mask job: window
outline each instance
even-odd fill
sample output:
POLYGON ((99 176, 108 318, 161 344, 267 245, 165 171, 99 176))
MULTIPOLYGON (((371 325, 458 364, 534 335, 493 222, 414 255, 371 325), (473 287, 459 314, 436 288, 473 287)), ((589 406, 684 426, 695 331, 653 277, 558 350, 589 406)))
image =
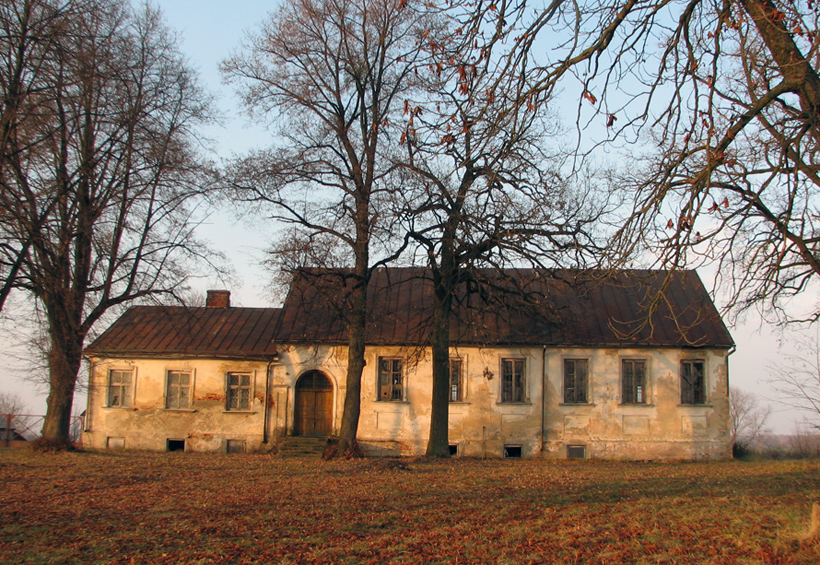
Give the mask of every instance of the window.
POLYGON ((251 375, 246 373, 228 373, 227 378, 226 410, 246 411, 250 410, 251 396, 251 375))
POLYGON ((582 445, 567 445, 567 459, 586 459, 586 446, 582 445))
POLYGON ((245 440, 232 440, 228 439, 226 445, 226 452, 230 454, 241 453, 246 453, 246 444, 245 440))
POLYGON ((108 407, 132 407, 133 378, 133 370, 112 370, 109 372, 108 407))
POLYGON ((192 375, 190 372, 176 371, 168 371, 167 375, 166 394, 166 409, 175 410, 181 410, 190 409, 191 405, 192 375))
POLYGON ((450 359, 450 394, 449 398, 450 402, 459 402, 463 400, 462 359, 450 359))
POLYGON ((704 360, 681 360, 681 404, 703 404, 706 402, 704 360))
POLYGON ((503 449, 503 454, 504 458, 522 458, 522 446, 518 445, 505 445, 503 449))
POLYGON ((627 404, 642 404, 647 402, 646 393, 646 370, 647 364, 646 360, 632 359, 622 359, 622 375, 621 379, 622 389, 622 403, 627 404))
POLYGON ((166 451, 169 452, 185 451, 185 439, 167 439, 166 447, 166 451))
POLYGON ((564 359, 564 403, 588 403, 588 359, 564 359))
POLYGON ((525 402, 525 384, 524 363, 524 359, 502 359, 502 367, 501 384, 502 388, 501 395, 501 402, 525 402))
POLYGON ((379 358, 379 401, 400 401, 404 400, 403 393, 402 359, 392 358, 379 358))

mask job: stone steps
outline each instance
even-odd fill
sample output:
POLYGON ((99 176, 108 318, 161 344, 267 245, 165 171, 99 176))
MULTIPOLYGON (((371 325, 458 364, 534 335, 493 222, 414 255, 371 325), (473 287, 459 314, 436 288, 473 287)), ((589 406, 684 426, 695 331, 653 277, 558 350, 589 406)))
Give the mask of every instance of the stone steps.
POLYGON ((279 456, 286 457, 322 458, 327 442, 327 438, 318 437, 286 436, 279 448, 279 456))

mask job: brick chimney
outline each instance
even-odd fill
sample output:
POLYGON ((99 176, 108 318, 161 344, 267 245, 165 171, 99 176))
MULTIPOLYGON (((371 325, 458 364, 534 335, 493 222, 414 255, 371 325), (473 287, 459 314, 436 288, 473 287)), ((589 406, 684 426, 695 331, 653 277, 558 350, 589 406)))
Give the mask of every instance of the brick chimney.
POLYGON ((230 308, 230 291, 226 290, 208 290, 207 292, 206 307, 211 308, 230 308))

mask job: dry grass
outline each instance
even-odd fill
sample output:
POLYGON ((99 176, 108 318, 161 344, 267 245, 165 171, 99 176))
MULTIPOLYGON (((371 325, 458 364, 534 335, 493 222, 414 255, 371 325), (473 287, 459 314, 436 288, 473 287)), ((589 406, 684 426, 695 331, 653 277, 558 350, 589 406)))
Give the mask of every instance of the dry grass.
POLYGON ((820 462, 785 462, 688 464, 451 460, 358 460, 326 462, 252 455, 84 453, 43 454, 0 449, 0 562, 7 563, 674 563, 820 563, 820 542, 801 539, 809 525, 812 501, 820 499, 820 462))

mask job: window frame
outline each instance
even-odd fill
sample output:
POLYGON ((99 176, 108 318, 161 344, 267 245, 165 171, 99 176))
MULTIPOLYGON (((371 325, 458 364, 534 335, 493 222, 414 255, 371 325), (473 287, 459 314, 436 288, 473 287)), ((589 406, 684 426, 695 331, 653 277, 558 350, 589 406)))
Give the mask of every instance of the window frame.
MULTIPOLYGON (((165 410, 172 411, 192 411, 193 408, 195 377, 195 369, 167 369, 165 375, 165 410), (178 406, 174 407, 170 406, 170 400, 171 374, 173 373, 180 374, 187 374, 189 377, 188 390, 188 405, 185 407, 178 406)), ((182 385, 177 384, 176 387, 181 387, 182 385)))
POLYGON ((698 406, 707 405, 708 401, 707 392, 707 364, 705 358, 681 358, 679 366, 680 400, 680 405, 691 406, 698 406), (689 402, 690 398, 685 397, 687 391, 684 386, 685 382, 684 374, 686 365, 693 365, 699 363, 701 367, 700 399, 697 398, 697 382, 693 383, 686 388, 691 388, 691 402, 689 402))
POLYGON ((133 409, 135 400, 136 373, 137 375, 136 367, 113 367, 108 369, 106 377, 106 388, 105 405, 107 408, 126 409, 133 409), (115 386, 120 389, 122 397, 122 391, 126 389, 122 384, 112 385, 112 373, 130 373, 131 380, 127 387, 129 395, 128 404, 123 404, 121 400, 118 404, 112 403, 112 390, 115 386))
POLYGON ((464 376, 464 366, 465 364, 463 358, 457 357, 449 358, 450 383, 449 381, 449 403, 457 403, 464 402, 466 397, 464 386, 465 381, 464 376), (458 364, 459 369, 457 381, 454 385, 453 378, 453 368, 454 364, 458 364))
POLYGON ((227 371, 225 374, 225 412, 239 413, 246 412, 252 412, 251 408, 253 403, 254 391, 256 378, 255 377, 255 371, 227 371), (248 392, 248 399, 247 408, 240 407, 234 408, 231 407, 231 402, 233 395, 231 390, 242 390, 247 388, 248 392), (234 387, 230 384, 230 377, 234 375, 239 376, 248 376, 249 382, 247 386, 239 384, 234 387))
POLYGON ((499 394, 499 403, 504 404, 525 404, 529 402, 528 398, 527 377, 527 365, 525 357, 517 357, 512 356, 499 358, 500 373, 499 384, 500 389, 499 394), (509 362, 521 364, 520 379, 520 385, 516 387, 515 380, 515 365, 513 365, 512 379, 510 383, 509 393, 512 398, 506 398, 506 383, 505 364, 509 362), (520 399, 517 397, 516 392, 520 392, 520 399))
MULTIPOLYGON (((591 404, 590 400, 591 396, 590 386, 591 382, 590 367, 591 363, 589 357, 567 357, 562 359, 562 404, 575 405, 587 405, 591 404), (567 387, 567 371, 568 363, 576 364, 579 362, 584 362, 586 373, 584 377, 584 386, 583 388, 584 396, 583 400, 578 400, 578 394, 574 391, 572 399, 568 398, 568 390, 576 391, 578 389, 577 382, 577 375, 574 379, 573 387, 567 387)), ((577 373, 577 366, 574 372, 577 373)))
POLYGON ((649 382, 650 362, 649 358, 643 357, 621 357, 620 381, 621 395, 621 403, 627 405, 637 405, 642 406, 650 404, 649 399, 649 382), (636 391, 636 386, 633 380, 631 395, 632 399, 628 399, 627 388, 626 368, 625 365, 630 363, 634 364, 639 363, 643 363, 643 376, 642 389, 640 386, 636 391), (642 400, 636 400, 634 396, 641 396, 642 400))
POLYGON ((404 358, 395 356, 378 356, 376 372, 376 385, 377 387, 376 402, 406 402, 406 379, 404 358), (383 387, 390 387, 390 398, 386 398, 382 393, 383 387), (390 368, 387 372, 383 372, 382 363, 387 361, 391 364, 390 368), (383 374, 392 382, 382 385, 383 374), (395 382, 395 374, 399 374, 399 384, 395 382), (393 364, 397 362, 400 364, 397 372, 393 364), (398 390, 398 399, 396 396, 398 390))

